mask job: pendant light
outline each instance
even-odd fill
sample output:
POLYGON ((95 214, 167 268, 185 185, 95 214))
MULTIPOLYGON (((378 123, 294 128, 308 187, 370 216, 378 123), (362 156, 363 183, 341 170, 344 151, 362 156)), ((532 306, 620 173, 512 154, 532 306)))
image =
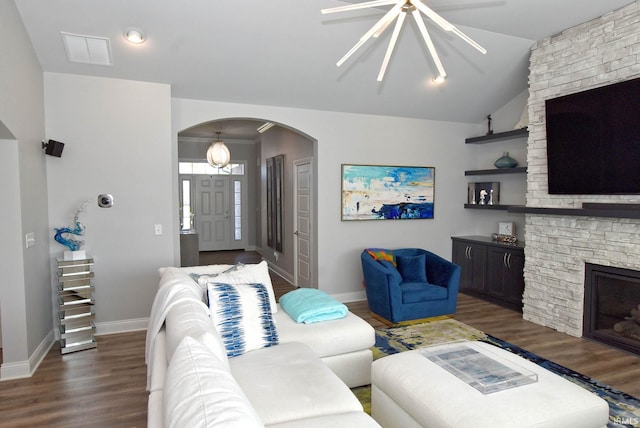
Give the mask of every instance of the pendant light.
POLYGON ((207 159, 209 164, 214 167, 222 168, 228 165, 230 161, 230 154, 229 150, 225 144, 220 140, 220 136, 221 132, 217 130, 217 140, 213 142, 207 151, 207 159))

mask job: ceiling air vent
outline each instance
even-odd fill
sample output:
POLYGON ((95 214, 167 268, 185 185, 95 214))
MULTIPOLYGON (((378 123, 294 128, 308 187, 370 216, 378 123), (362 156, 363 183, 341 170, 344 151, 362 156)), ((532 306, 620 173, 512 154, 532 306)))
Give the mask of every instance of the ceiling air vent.
POLYGON ((109 38, 105 38, 90 36, 73 34, 61 32, 61 34, 67 55, 70 62, 109 66, 112 65, 112 61, 109 38))

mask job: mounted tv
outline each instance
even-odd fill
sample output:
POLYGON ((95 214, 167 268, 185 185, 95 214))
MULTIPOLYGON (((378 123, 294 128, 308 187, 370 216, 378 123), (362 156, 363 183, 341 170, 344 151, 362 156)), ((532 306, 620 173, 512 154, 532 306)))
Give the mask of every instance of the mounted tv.
POLYGON ((599 195, 608 194, 640 194, 640 78, 556 98, 545 100, 546 118, 548 172, 549 194, 599 195))

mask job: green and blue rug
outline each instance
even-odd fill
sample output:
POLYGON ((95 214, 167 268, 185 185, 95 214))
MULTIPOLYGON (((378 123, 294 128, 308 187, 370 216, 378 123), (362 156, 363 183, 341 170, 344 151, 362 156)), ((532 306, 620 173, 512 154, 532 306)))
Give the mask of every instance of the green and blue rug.
MULTIPOLYGON (((634 397, 597 381, 502 340, 486 334, 478 330, 451 318, 444 318, 412 325, 376 329, 376 342, 373 351, 374 360, 389 355, 426 346, 461 340, 480 340, 502 348, 529 360, 562 377, 596 394, 608 402, 610 411, 608 428, 629 428, 640 427, 640 399, 634 397)), ((351 389, 362 403, 366 411, 370 414, 370 386, 351 389)))

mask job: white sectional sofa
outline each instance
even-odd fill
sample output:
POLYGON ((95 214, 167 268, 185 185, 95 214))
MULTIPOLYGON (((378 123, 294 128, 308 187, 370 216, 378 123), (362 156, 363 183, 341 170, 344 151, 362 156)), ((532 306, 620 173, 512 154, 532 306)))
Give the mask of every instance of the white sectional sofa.
POLYGON ((213 426, 248 427, 257 426, 280 427, 379 427, 377 423, 363 411, 362 406, 349 388, 370 384, 372 356, 370 349, 375 341, 373 327, 350 312, 345 318, 311 324, 298 324, 274 301, 270 280, 268 284, 278 344, 248 351, 228 359, 224 343, 205 303, 206 291, 189 274, 217 274, 229 269, 230 265, 215 266, 161 269, 160 285, 152 310, 147 337, 146 359, 148 366, 148 427, 200 427, 213 426))

